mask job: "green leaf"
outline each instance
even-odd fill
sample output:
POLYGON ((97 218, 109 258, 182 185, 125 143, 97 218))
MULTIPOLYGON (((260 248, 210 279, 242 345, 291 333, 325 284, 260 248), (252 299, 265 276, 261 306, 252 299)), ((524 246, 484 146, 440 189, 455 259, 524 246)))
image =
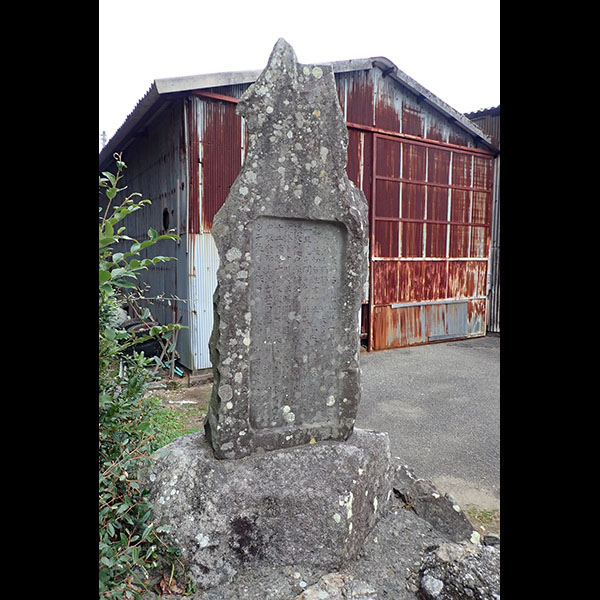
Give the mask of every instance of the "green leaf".
POLYGON ((117 189, 115 188, 108 188, 106 191, 106 195, 110 201, 111 200, 114 199, 117 193, 117 189))
POLYGON ((108 271, 104 270, 100 270, 99 273, 99 281, 102 285, 103 284, 108 281, 111 277, 111 273, 108 271))
POLYGON ((114 560, 106 556, 102 556, 100 560, 102 563, 111 568, 114 566, 115 562, 114 560))
POLYGON ((99 245, 100 249, 101 249, 109 245, 114 243, 116 241, 114 237, 104 237, 99 239, 99 245))
POLYGON ((135 283, 130 281, 121 279, 122 280, 115 281, 114 284, 115 285, 121 288, 128 289, 134 289, 137 287, 135 283))
POLYGON ((105 223, 104 236, 107 237, 114 237, 114 230, 112 225, 109 221, 105 223))
POLYGON ((102 172, 102 176, 103 175, 110 181, 113 186, 116 184, 116 179, 115 175, 109 172, 102 172))

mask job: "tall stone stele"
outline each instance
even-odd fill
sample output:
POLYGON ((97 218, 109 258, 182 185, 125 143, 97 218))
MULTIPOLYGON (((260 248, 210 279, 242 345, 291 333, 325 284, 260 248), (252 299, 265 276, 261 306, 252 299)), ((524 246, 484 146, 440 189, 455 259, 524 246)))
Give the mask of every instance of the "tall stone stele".
POLYGON ((367 270, 368 244, 368 212, 364 195, 349 179, 345 170, 348 134, 338 101, 332 66, 299 64, 291 46, 281 38, 273 49, 266 68, 240 99, 236 113, 246 119, 248 146, 246 159, 225 203, 215 217, 212 232, 220 258, 214 302, 214 327, 210 344, 214 382, 205 431, 216 458, 233 459, 257 453, 329 440, 346 440, 352 433, 360 397, 359 344, 359 315, 367 270))

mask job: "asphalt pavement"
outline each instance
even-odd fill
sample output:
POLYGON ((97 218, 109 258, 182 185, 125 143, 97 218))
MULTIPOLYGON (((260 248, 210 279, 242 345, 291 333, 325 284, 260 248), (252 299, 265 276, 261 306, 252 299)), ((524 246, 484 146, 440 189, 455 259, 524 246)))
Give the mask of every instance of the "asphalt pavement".
POLYGON ((500 337, 495 334, 479 338, 366 353, 361 353, 362 393, 355 427, 389 432, 392 455, 413 468, 415 476, 432 481, 441 492, 449 492, 462 506, 475 506, 481 509, 500 509, 500 337))

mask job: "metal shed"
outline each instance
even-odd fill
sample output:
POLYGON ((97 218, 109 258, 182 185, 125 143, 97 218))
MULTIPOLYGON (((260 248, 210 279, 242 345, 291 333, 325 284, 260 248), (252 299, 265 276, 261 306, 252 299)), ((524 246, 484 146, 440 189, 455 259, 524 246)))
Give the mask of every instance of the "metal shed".
MULTIPOLYGON (((486 334, 488 272, 495 156, 499 153, 491 138, 470 121, 397 68, 385 57, 333 62, 339 100, 349 132, 347 171, 350 178, 367 196, 370 218, 370 266, 362 313, 362 336, 369 351, 486 334)), ((163 232, 173 227, 182 238, 178 245, 167 242, 153 252, 174 256, 179 260, 160 264, 145 274, 149 297, 166 297, 153 305, 153 315, 163 323, 180 321, 189 328, 181 331, 177 347, 183 365, 192 370, 211 367, 207 344, 212 330, 212 300, 219 260, 211 234, 212 219, 224 201, 245 157, 245 122, 234 114, 236 102, 261 71, 212 74, 156 80, 100 154, 100 171, 113 168, 113 152, 122 152, 127 167, 125 183, 151 200, 153 205, 131 216, 128 233, 141 240, 150 226, 163 232)))

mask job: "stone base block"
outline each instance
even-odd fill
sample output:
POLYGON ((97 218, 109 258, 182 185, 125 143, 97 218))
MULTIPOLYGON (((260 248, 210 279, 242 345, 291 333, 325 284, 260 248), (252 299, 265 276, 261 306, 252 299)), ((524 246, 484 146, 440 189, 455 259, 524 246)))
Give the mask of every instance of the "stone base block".
POLYGON ((207 588, 230 581, 240 567, 253 563, 269 565, 316 565, 333 571, 355 557, 365 538, 380 518, 386 514, 391 491, 391 462, 388 433, 356 429, 346 442, 329 441, 232 460, 216 460, 203 433, 190 434, 176 440, 157 453, 152 466, 145 476, 154 510, 154 522, 170 526, 169 540, 179 548, 192 576, 200 587, 207 588))

